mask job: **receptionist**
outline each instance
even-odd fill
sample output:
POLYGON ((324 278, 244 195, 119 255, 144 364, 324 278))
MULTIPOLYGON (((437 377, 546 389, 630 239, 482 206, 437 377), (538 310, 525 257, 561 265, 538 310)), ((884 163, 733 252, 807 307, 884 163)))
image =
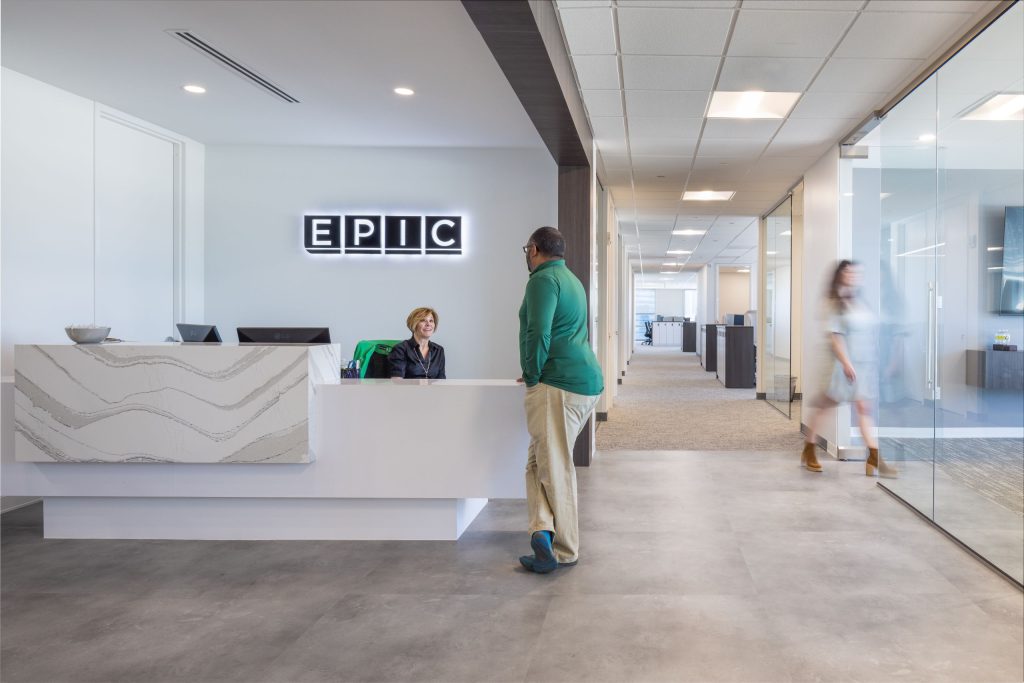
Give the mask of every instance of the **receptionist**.
POLYGON ((438 326, 438 315, 434 309, 427 307, 421 307, 413 310, 407 317, 407 326, 412 333, 412 337, 396 345, 388 356, 391 378, 420 379, 445 379, 445 357, 443 347, 429 340, 438 326))

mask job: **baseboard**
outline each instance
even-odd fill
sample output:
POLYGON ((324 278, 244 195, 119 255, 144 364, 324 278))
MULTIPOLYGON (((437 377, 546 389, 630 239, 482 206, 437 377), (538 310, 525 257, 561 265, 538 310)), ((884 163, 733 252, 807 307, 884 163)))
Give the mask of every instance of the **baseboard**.
POLYGON ((597 422, 606 422, 608 419, 608 412, 595 412, 595 417, 597 422))
POLYGON ((757 392, 755 396, 756 400, 766 400, 766 393, 764 392, 757 392))
POLYGON ((619 385, 623 384, 622 378, 618 378, 617 382, 619 385))
POLYGON ((802 400, 803 396, 802 397, 802 392, 794 392, 792 400, 795 401, 802 400))

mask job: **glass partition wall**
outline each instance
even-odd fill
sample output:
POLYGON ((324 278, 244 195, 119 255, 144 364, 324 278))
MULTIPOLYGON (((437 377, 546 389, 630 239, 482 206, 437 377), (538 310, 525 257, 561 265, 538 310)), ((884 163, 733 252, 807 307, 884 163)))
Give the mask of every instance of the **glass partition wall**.
POLYGON ((768 402, 787 416, 791 416, 792 387, 791 354, 792 266, 792 198, 788 197, 765 218, 765 268, 765 300, 763 305, 765 322, 763 384, 768 402))
MULTIPOLYGON (((893 109, 861 144, 868 145, 868 159, 844 161, 841 192, 852 217, 842 235, 843 246, 864 268, 862 296, 878 316, 878 420, 881 451, 899 470, 899 478, 882 480, 882 484, 1018 583, 1024 580, 1024 350, 1024 236, 1024 117, 1024 9, 1019 2, 893 109), (1007 339, 1019 350, 1000 350, 1007 339)), ((840 445, 858 442, 859 433, 848 426, 840 435, 840 445)))

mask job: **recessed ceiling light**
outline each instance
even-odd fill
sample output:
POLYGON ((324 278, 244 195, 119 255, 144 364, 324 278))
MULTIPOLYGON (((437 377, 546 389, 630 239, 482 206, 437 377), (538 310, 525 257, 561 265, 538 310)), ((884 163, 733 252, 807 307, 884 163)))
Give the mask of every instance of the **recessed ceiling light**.
POLYGON ((190 93, 195 94, 202 94, 206 92, 206 88, 202 86, 193 84, 188 84, 183 86, 183 90, 190 93))
POLYGON ((673 230, 672 235, 693 236, 702 235, 706 232, 705 230, 691 229, 682 229, 678 230, 673 230))
POLYGON ((665 252, 668 255, 685 255, 692 254, 692 251, 686 250, 669 250, 665 252))
POLYGON ((780 233, 780 236, 788 236, 792 234, 791 231, 792 230, 787 230, 780 233))
POLYGON ((998 247, 989 247, 988 246, 987 251, 992 252, 999 251, 1003 251, 1004 247, 1000 247, 996 246, 998 247))
POLYGON ((853 197, 854 195, 854 193, 850 192, 847 192, 843 193, 844 198, 845 197, 853 197))
POLYGON ((660 271, 660 274, 666 275, 667 274, 674 274, 677 272, 675 271, 667 270, 669 271, 660 271))
POLYGON ((735 272, 742 273, 749 273, 750 271, 750 269, 742 268, 744 269, 739 269, 735 272))
POLYGON ((1024 94, 1016 93, 1000 93, 990 97, 980 104, 970 109, 959 118, 965 120, 980 120, 995 121, 1024 120, 1024 94))
POLYGON ((989 267, 988 270, 992 271, 1003 270, 1003 267, 1001 266, 996 266, 994 267, 989 267))
POLYGON ((920 142, 932 142, 936 140, 936 136, 933 134, 927 133, 919 135, 918 140, 920 142))
POLYGON ((767 251, 766 254, 769 255, 775 255, 778 253, 775 251, 767 251))
POLYGON ((684 192, 682 199, 685 201, 729 201, 735 195, 735 191, 708 191, 690 191, 684 192))
POLYGON ((780 119, 785 118, 802 93, 795 92, 775 92, 753 91, 738 92, 734 91, 718 91, 713 94, 707 118, 769 119, 780 119))
POLYGON ((882 192, 884 193, 880 193, 880 199, 885 199, 893 195, 891 194, 893 193, 888 193, 882 192))
POLYGON ((393 89, 395 93, 402 96, 411 96, 415 94, 413 90, 409 88, 405 87, 397 87, 393 89))

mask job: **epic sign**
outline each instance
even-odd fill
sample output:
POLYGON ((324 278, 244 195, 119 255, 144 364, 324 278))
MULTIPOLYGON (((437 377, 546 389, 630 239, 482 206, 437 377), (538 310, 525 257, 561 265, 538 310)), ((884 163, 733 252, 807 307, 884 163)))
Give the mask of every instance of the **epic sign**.
POLYGON ((452 216, 305 215, 304 220, 304 246, 308 253, 319 254, 445 254, 456 255, 462 253, 462 216, 452 216))

